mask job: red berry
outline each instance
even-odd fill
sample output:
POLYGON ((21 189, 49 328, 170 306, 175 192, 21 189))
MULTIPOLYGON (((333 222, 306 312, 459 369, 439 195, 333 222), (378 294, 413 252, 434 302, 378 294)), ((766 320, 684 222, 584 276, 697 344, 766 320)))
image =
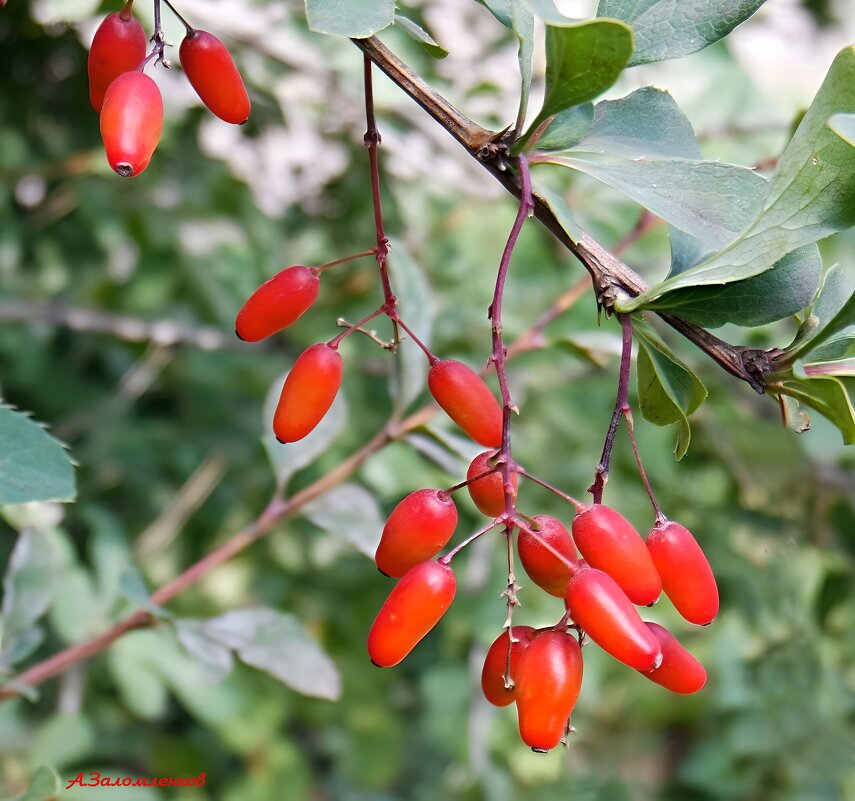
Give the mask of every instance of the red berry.
POLYGON ((690 694, 698 691, 705 686, 707 679, 706 671, 700 662, 691 655, 667 629, 655 623, 647 622, 645 624, 659 642, 662 652, 662 664, 654 670, 642 673, 645 677, 675 693, 690 694))
POLYGON ((224 121, 235 124, 242 124, 248 119, 250 112, 250 101, 240 74, 224 44, 214 35, 202 30, 194 30, 187 33, 179 48, 179 56, 180 62, 192 86, 209 110, 224 121))
POLYGON ((502 432, 503 420, 501 407, 485 382, 465 364, 452 360, 444 360, 436 363, 430 368, 428 379, 429 390, 438 404, 473 440, 487 447, 499 447, 502 441, 502 432))
POLYGON ((88 69, 90 102, 96 112, 100 112, 103 106, 105 94, 110 84, 121 74, 138 69, 146 56, 147 39, 143 26, 132 16, 132 0, 120 11, 109 14, 100 24, 93 39, 88 58, 88 69))
POLYGON ((118 76, 108 87, 101 110, 100 127, 108 162, 115 172, 123 177, 132 177, 141 173, 147 166, 160 138, 163 121, 163 105, 160 92, 156 84, 150 77, 139 71, 130 71, 118 76))
POLYGON ((368 650, 372 662, 379 667, 391 667, 402 661, 439 621, 454 599, 456 588, 456 579, 451 568, 436 561, 422 562, 407 572, 395 586, 378 613, 368 636, 368 650))
POLYGON ((546 751, 558 745, 565 731, 566 725, 578 698, 582 680, 583 668, 581 649, 576 638, 562 631, 548 630, 537 634, 522 654, 517 674, 515 691, 521 737, 528 746, 537 751, 546 751))
POLYGON ((662 591, 662 582, 644 542, 633 526, 615 510, 605 505, 594 504, 577 515, 572 524, 573 539, 581 554, 591 566, 606 573, 613 578, 634 604, 645 606, 654 604, 662 591))
MULTIPOLYGON (((521 530, 518 539, 518 550, 520 559, 527 574, 535 583, 551 595, 564 598, 571 575, 571 569, 538 541, 532 534, 525 530, 521 530)), ((546 515, 539 515, 532 518, 542 527, 535 534, 572 562, 577 562, 577 553, 570 534, 564 525, 556 518, 546 515)))
POLYGON ((638 670, 650 671, 658 665, 662 657, 661 648, 655 636, 646 628, 637 611, 615 581, 608 574, 593 568, 586 568, 576 573, 570 581, 566 597, 567 606, 575 623, 581 627, 593 641, 618 660, 638 670))
POLYGON ((235 332, 240 339, 251 342, 259 341, 283 329, 298 320, 312 305, 318 294, 320 282, 316 274, 306 266, 299 265, 289 267, 279 272, 256 289, 237 314, 235 325, 235 332))
MULTIPOLYGON (((508 641, 508 631, 504 630, 493 643, 487 653, 481 675, 481 684, 484 695, 488 702, 496 706, 507 706, 515 700, 515 688, 505 688, 504 677, 507 665, 508 641)), ((511 645, 510 674, 515 683, 518 675, 520 659, 523 653, 535 635, 535 629, 529 626, 513 626, 511 630, 514 640, 511 645)))
POLYGON ((646 542, 648 550, 661 577, 664 590, 678 611, 687 621, 699 625, 708 625, 717 614, 719 606, 718 590, 712 570, 701 548, 691 533, 679 523, 668 522, 653 528, 646 542))
MULTIPOLYGON (((504 513, 505 509, 504 487, 501 469, 497 469, 493 472, 475 481, 471 480, 496 467, 490 464, 490 460, 497 455, 495 451, 487 451, 476 456, 471 463, 467 471, 467 480, 471 482, 466 486, 473 501, 479 510, 488 517, 496 517, 504 513)), ((510 475, 515 497, 519 482, 518 474, 514 472, 510 475)))
POLYGON ((408 495, 393 510, 386 523, 375 556, 375 561, 380 571, 389 576, 400 577, 414 566, 435 556, 451 537, 457 525, 458 515, 455 504, 447 494, 435 489, 422 489, 408 495))
POLYGON ((331 406, 341 385, 343 369, 342 358, 338 352, 325 343, 319 343, 308 348, 298 358, 285 381, 273 420, 274 435, 281 442, 294 442, 308 435, 319 423, 331 406))

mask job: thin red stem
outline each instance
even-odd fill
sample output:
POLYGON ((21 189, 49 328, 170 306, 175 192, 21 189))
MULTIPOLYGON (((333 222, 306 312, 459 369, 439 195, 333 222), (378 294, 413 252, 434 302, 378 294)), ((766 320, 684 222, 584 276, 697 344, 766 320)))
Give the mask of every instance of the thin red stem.
POLYGON ((390 311, 387 310, 387 314, 394 324, 398 324, 413 341, 425 354, 431 366, 441 360, 430 350, 426 344, 417 337, 414 333, 398 316, 394 310, 390 311))
POLYGON ((194 34, 195 31, 186 20, 175 8, 169 0, 161 0, 171 11, 177 19, 181 22, 185 29, 188 36, 194 34))
POLYGON ((623 412, 627 427, 627 432, 629 436, 639 473, 653 508, 656 518, 656 523, 661 524, 665 522, 666 518, 662 512, 654 493, 641 459, 637 441, 635 434, 633 417, 631 409, 627 403, 623 412))
POLYGON ((444 490, 439 491, 444 495, 450 495, 471 484, 496 472, 499 468, 498 465, 495 467, 487 470, 477 475, 467 479, 444 490))
POLYGON ((531 536, 536 542, 542 546, 567 567, 572 575, 580 570, 579 564, 557 550, 542 537, 532 528, 517 520, 517 525, 521 531, 531 536))
MULTIPOLYGON (((366 123, 367 128, 364 138, 364 143, 368 150, 371 179, 372 195, 376 234, 376 245, 375 254, 381 278, 386 308, 391 312, 395 309, 396 299, 391 287, 386 262, 388 254, 389 242, 384 230, 380 191, 380 181, 378 159, 378 147, 381 142, 381 137, 376 126, 374 106, 372 71, 372 62, 368 56, 364 56, 364 80, 366 123)), ((396 326, 396 320, 392 318, 393 326, 396 326)), ((397 341, 397 327, 395 329, 397 341)))
POLYGON ((629 408, 628 401, 628 388, 631 362, 632 340, 632 324, 630 315, 618 315, 622 328, 622 347, 617 396, 612 417, 607 432, 600 461, 595 469, 595 476, 594 483, 587 489, 591 493, 595 504, 600 504, 602 500, 603 490, 608 478, 614 441, 621 418, 629 408))
POLYGON ((319 266, 310 268, 312 272, 316 275, 334 266, 372 255, 376 255, 377 251, 376 247, 336 259, 319 266))
POLYGON ((568 503, 572 505, 577 513, 582 511, 587 508, 587 505, 582 503, 566 493, 528 472, 517 465, 517 472, 527 479, 539 485, 561 498, 568 503))
POLYGON ((502 306, 506 281, 513 252, 525 220, 531 215, 534 205, 528 163, 525 155, 519 155, 516 160, 518 168, 521 193, 520 205, 500 262, 492 302, 488 311, 488 317, 492 322, 492 339, 493 345, 491 359, 495 366, 501 394, 503 415, 502 445, 499 454, 505 501, 505 515, 508 520, 512 520, 515 510, 515 490, 511 480, 512 464, 510 429, 511 414, 515 409, 507 382, 506 363, 507 352, 503 340, 502 306))
POLYGON ((384 305, 357 322, 351 325, 341 333, 329 341, 327 345, 334 350, 337 349, 341 341, 368 322, 387 311, 384 305))
POLYGON ((499 524, 499 520, 493 520, 490 524, 479 530, 457 545, 448 553, 437 560, 440 564, 449 565, 456 554, 465 548, 484 534, 495 528, 499 524))

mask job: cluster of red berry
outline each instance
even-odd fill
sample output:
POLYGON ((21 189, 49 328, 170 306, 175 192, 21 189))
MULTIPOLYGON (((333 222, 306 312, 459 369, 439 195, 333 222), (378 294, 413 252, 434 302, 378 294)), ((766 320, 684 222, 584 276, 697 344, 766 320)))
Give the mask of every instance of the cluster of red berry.
MULTIPOLYGON (((642 620, 634 605, 653 606, 663 589, 683 618, 696 625, 708 625, 718 612, 718 593, 713 573, 697 541, 686 528, 674 522, 659 520, 645 541, 626 518, 603 503, 577 507, 571 533, 557 518, 545 515, 530 517, 516 513, 517 549, 526 574, 545 592, 565 600, 566 613, 554 627, 536 630, 528 626, 515 626, 502 633, 490 647, 482 671, 482 689, 487 700, 500 707, 517 702, 521 738, 536 751, 546 751, 557 745, 566 734, 582 681, 581 646, 588 637, 611 655, 653 681, 677 693, 693 693, 706 683, 705 669, 664 627, 642 620)), ((380 572, 400 578, 376 617, 367 641, 372 662, 383 667, 397 665, 442 617, 454 598, 456 586, 450 555, 429 562, 450 539, 457 524, 457 512, 449 493, 453 490, 418 490, 402 500, 388 518, 375 559, 380 572)), ((432 391, 438 402, 474 440, 496 425, 496 401, 482 403, 486 385, 473 374, 464 381, 432 391), (479 413, 467 418, 462 410, 479 413)), ((497 525, 504 523, 505 489, 495 452, 487 451, 472 460, 465 483, 476 506, 497 525)), ((511 473, 514 495, 518 484, 518 472, 511 473)))
MULTIPOLYGON (((162 32, 158 30, 152 38, 154 46, 150 54, 146 55, 147 39, 143 26, 133 17, 132 0, 119 11, 109 14, 98 27, 89 53, 88 68, 91 105, 100 115, 100 127, 108 162, 115 172, 124 177, 138 176, 147 166, 160 139, 163 123, 163 101, 157 85, 143 70, 155 56, 164 63, 162 32)), ((187 31, 179 50, 180 62, 191 84, 205 105, 217 116, 229 123, 243 124, 250 114, 250 102, 242 79, 229 53, 221 41, 210 33, 192 28, 179 16, 187 31)))
MULTIPOLYGON (((485 698, 500 707, 516 701, 522 739, 537 752, 553 748, 565 737, 581 685, 583 665, 581 647, 588 637, 612 656, 675 693, 691 693, 703 688, 707 675, 701 664, 662 626, 643 621, 635 606, 652 606, 664 591, 687 622, 707 626, 718 612, 718 591, 710 565, 690 531, 660 515, 645 541, 626 518, 603 503, 583 504, 556 490, 577 509, 570 532, 558 519, 545 515, 529 517, 515 509, 520 475, 549 487, 514 463, 502 465, 503 409, 479 375, 459 361, 439 359, 420 343, 429 360, 428 389, 437 403, 468 436, 489 449, 473 459, 464 482, 448 489, 421 489, 405 497, 388 517, 374 560, 382 574, 400 579, 378 613, 367 639, 370 658, 377 666, 390 667, 400 663, 448 610, 456 593, 456 579, 450 563, 458 551, 483 533, 504 525, 509 537, 516 531, 518 556, 531 580, 549 594, 564 599, 566 612, 555 626, 537 630, 527 626, 508 626, 489 649, 481 676, 485 698), (451 495, 465 486, 479 510, 493 522, 438 559, 434 559, 454 535, 459 515, 451 495)), ((274 433, 281 442, 295 442, 313 430, 330 408, 342 381, 342 360, 337 345, 358 323, 328 342, 312 345, 299 356, 283 387, 273 422, 274 433)), ((317 297, 323 267, 292 266, 283 270, 257 289, 237 314, 236 333, 242 340, 259 341, 301 318, 317 297)), ((372 316, 389 311, 383 305, 372 316)))

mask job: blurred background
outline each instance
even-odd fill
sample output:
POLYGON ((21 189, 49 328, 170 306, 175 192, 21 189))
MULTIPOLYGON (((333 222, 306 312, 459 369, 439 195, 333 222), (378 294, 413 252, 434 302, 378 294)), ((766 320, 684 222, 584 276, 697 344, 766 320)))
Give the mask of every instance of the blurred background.
MULTIPOLYGON (((208 776, 203 789, 70 789, 67 798, 330 801, 467 800, 853 801, 855 797, 855 453, 820 416, 802 436, 782 428, 777 407, 665 333, 710 389, 710 398, 694 417, 692 446, 680 464, 672 458, 677 432, 637 421, 643 458, 666 514, 695 531, 718 575, 723 611, 711 628, 692 630, 664 600, 649 616, 673 629, 709 669, 709 686, 696 697, 675 697, 590 647, 570 748, 538 756, 519 742, 513 708, 493 709, 481 696, 478 679, 484 653, 505 620, 503 543, 487 536, 463 558, 459 596, 441 624, 398 669, 378 671, 366 659, 365 634, 391 585, 353 543, 359 526, 376 533, 396 501, 413 489, 457 483, 475 452, 440 421, 373 456, 350 482, 346 513, 293 518, 169 604, 183 618, 208 618, 236 608, 264 606, 292 614, 333 659, 343 685, 338 702, 307 697, 242 663, 220 682, 206 678, 166 627, 136 632, 44 687, 38 700, 0 704, 0 798, 20 792, 33 765, 51 764, 67 782, 80 772, 116 776, 208 776)), ((298 324, 264 344, 242 344, 232 335, 234 314, 256 285, 289 263, 316 264, 373 246, 359 53, 349 42, 310 34, 297 0, 184 0, 178 8, 193 24, 220 35, 235 54, 253 98, 253 115, 245 127, 226 126, 203 109, 180 70, 150 70, 164 91, 165 134, 148 170, 130 182, 116 177, 106 164, 87 90, 86 50, 100 18, 119 7, 90 0, 10 0, 0 15, 0 391, 3 401, 29 411, 67 444, 78 465, 78 503, 11 512, 0 526, 0 566, 8 562, 18 527, 50 530, 58 565, 44 642, 30 662, 105 630, 129 605, 115 587, 122 567, 135 563, 150 588, 162 585, 260 514, 276 484, 264 441, 263 405, 303 347, 334 335, 337 317, 355 320, 379 304, 379 285, 370 259, 325 272, 319 302, 298 324)), ((392 280, 435 352, 480 366, 489 352, 487 305, 514 204, 449 137, 381 76, 376 82, 387 229, 395 239, 392 280)), ((772 0, 724 42, 683 60, 630 70, 608 96, 617 97, 650 83, 670 90, 694 124, 706 156, 751 166, 777 156, 840 47, 855 40, 855 8, 849 0, 772 0)), ((590 482, 614 399, 619 327, 598 317, 589 291, 547 331, 547 347, 514 361, 509 378, 522 414, 514 426, 514 454, 530 471, 580 497, 590 482)), ((451 54, 435 62, 394 29, 381 37, 469 116, 497 130, 516 113, 516 45, 484 8, 470 0, 411 0, 405 6, 451 54)), ((362 336, 342 345, 347 370, 333 438, 316 458, 290 477, 289 494, 311 483, 367 441, 404 402, 424 400, 417 356, 403 391, 392 357, 362 336)), ((511 340, 584 274, 572 258, 534 224, 527 226, 511 272, 505 323, 511 340)), ((637 223, 640 209, 603 185, 568 173, 566 191, 581 223, 609 247, 619 242, 637 223)), ((623 433, 605 498, 644 531, 653 520, 623 433)), ((669 257, 666 226, 654 226, 623 254, 650 281, 665 274, 669 257)), ((516 622, 545 626, 558 620, 563 606, 523 577, 516 622)), ((787 321, 758 330, 721 329, 723 338, 763 347, 786 344, 796 327, 787 321)), ((520 497, 524 511, 569 517, 559 501, 528 484, 520 497)), ((823 242, 825 262, 851 264, 855 234, 823 242)), ((460 498, 460 536, 482 524, 468 498, 460 498)), ((167 39, 178 47, 183 29, 165 10, 167 39)), ((593 3, 559 3, 570 15, 591 14, 593 3)), ((135 12, 151 33, 152 6, 139 0, 135 12)))

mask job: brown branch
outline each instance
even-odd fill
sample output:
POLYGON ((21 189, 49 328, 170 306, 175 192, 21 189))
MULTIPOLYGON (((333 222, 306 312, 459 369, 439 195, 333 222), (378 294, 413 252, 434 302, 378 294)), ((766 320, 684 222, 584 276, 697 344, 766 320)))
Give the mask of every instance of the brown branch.
MULTIPOLYGON (((471 121, 427 84, 375 37, 352 40, 387 76, 443 127, 512 194, 519 199, 522 192, 516 176, 508 167, 507 152, 509 143, 506 132, 492 132, 471 121)), ((628 266, 584 232, 578 243, 569 236, 544 199, 534 192, 534 216, 578 259, 589 273, 600 305, 609 311, 618 299, 637 296, 647 289, 645 282, 628 266)), ((663 320, 703 351, 725 370, 748 384, 759 393, 765 392, 764 377, 771 369, 771 355, 762 350, 731 345, 698 326, 668 314, 658 313, 663 320)))
MULTIPOLYGON (((390 443, 399 440, 428 422, 438 411, 436 404, 428 404, 400 422, 389 424, 347 459, 288 500, 274 498, 255 521, 234 535, 221 546, 200 560, 151 595, 154 604, 162 606, 197 582, 205 575, 272 531, 277 524, 299 512, 304 506, 346 480, 357 471, 363 463, 390 443)), ((7 685, 0 687, 0 702, 21 695, 20 688, 37 686, 100 652, 126 633, 153 624, 153 618, 145 611, 137 611, 119 622, 102 634, 85 643, 70 647, 38 663, 11 679, 7 685)), ((569 309, 580 296, 572 287, 569 292, 559 297, 509 349, 507 360, 534 348, 532 332, 536 332, 538 339, 547 324, 569 309)), ((480 373, 486 374, 491 367, 485 367, 480 373)))

